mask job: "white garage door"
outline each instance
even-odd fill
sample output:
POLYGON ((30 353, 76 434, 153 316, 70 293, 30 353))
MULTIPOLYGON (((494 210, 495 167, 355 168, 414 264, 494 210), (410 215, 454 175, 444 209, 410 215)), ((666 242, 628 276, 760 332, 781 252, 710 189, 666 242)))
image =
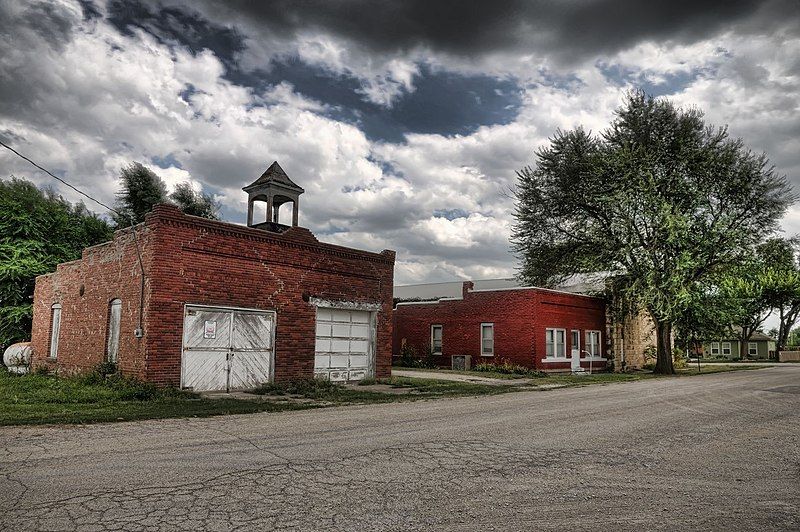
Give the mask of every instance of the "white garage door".
POLYGON ((234 309, 187 306, 185 311, 181 386, 198 391, 227 391, 241 389, 251 389, 270 381, 273 364, 273 342, 275 317, 274 312, 244 309, 234 309))
POLYGON ((329 379, 333 381, 356 381, 374 375, 374 352, 373 348, 374 326, 371 313, 367 311, 359 311, 318 307, 317 312, 316 334, 315 377, 329 379))

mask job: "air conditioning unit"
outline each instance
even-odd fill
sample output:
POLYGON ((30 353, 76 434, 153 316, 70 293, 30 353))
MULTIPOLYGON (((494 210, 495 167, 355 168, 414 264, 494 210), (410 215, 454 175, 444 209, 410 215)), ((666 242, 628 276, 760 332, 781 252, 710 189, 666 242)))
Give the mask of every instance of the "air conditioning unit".
POLYGON ((451 368, 454 370, 467 370, 471 369, 471 355, 453 355, 451 358, 451 368))

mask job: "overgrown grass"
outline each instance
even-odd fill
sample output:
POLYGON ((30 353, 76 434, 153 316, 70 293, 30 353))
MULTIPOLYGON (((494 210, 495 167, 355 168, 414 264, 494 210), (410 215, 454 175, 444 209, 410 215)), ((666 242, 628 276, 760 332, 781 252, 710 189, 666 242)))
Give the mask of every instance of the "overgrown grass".
POLYGON ((501 386, 431 379, 394 377, 387 379, 371 379, 356 386, 342 386, 324 380, 308 379, 301 379, 285 383, 264 385, 253 392, 259 394, 286 395, 333 403, 379 403, 432 398, 446 396, 469 396, 502 393, 518 388, 512 385, 501 386), (409 393, 404 395, 363 389, 374 384, 388 385, 393 388, 407 388, 409 393))
MULTIPOLYGON (((362 386, 340 386, 327 381, 308 379, 266 385, 255 391, 260 394, 287 397, 287 401, 254 401, 229 398, 221 399, 203 398, 196 394, 172 389, 160 389, 151 385, 113 375, 108 377, 95 375, 71 378, 32 374, 21 376, 13 375, 0 368, 0 425, 44 424, 49 423, 84 423, 182 417, 202 417, 218 415, 307 409, 334 405, 380 403, 454 397, 492 395, 529 389, 529 385, 556 385, 573 386, 631 381, 659 377, 647 372, 619 374, 601 373, 580 376, 568 375, 534 376, 525 387, 509 384, 488 384, 430 379, 398 377, 368 381, 362 386), (369 389, 371 384, 387 385, 395 389, 406 389, 406 393, 369 389)), ((756 365, 724 366, 702 367, 703 374, 760 368, 756 365)), ((697 375, 697 367, 679 371, 679 376, 697 375)), ((490 376, 488 372, 457 372, 473 375, 490 376)), ((520 376, 498 373, 505 378, 516 378, 520 376)), ((449 370, 427 370, 453 373, 449 370)))
POLYGON ((98 380, 94 377, 60 378, 54 376, 33 374, 21 376, 10 374, 0 367, 0 425, 60 423, 84 423, 178 417, 208 416, 226 414, 308 408, 314 405, 276 404, 225 399, 219 400, 203 399, 195 394, 171 389, 159 389, 154 386, 119 377, 113 377, 106 380, 98 380))
MULTIPOLYGON (((399 367, 395 369, 412 371, 451 374, 455 374, 511 380, 516 379, 529 379, 531 385, 554 384, 575 385, 597 383, 625 382, 653 378, 668 378, 672 376, 656 375, 649 371, 640 371, 628 373, 621 373, 599 372, 591 374, 574 375, 568 374, 545 374, 535 371, 531 371, 515 373, 503 373, 491 371, 459 370, 442 369, 430 370, 424 370, 417 368, 399 367)), ((708 374, 733 371, 759 369, 758 365, 719 365, 702 366, 701 374, 708 374)), ((697 366, 690 365, 683 369, 678 370, 676 376, 689 376, 698 374, 697 366)))

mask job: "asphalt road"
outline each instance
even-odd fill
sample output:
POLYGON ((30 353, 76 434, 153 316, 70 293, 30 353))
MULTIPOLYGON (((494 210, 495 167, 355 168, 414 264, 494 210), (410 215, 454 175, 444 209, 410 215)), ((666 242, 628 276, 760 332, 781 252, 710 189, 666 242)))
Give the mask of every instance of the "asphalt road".
POLYGON ((800 365, 704 376, 446 400, 215 418, 64 427, 0 428, 0 530, 288 530, 800 530, 800 365))

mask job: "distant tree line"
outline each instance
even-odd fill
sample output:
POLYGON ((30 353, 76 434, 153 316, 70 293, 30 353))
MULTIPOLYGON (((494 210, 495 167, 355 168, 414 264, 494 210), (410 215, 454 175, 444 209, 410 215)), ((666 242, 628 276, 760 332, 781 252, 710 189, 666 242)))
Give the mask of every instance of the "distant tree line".
POLYGON ((219 204, 209 195, 196 191, 189 182, 179 183, 169 195, 163 180, 151 170, 139 163, 133 163, 120 171, 121 188, 116 197, 115 212, 110 214, 110 222, 87 209, 84 203, 71 204, 49 187, 37 188, 33 183, 12 176, 7 180, 0 179, 0 348, 12 343, 29 339, 31 331, 33 293, 36 276, 54 271, 57 264, 79 259, 83 248, 110 240, 115 229, 144 221, 144 217, 157 203, 172 203, 188 214, 219 220, 219 204))

